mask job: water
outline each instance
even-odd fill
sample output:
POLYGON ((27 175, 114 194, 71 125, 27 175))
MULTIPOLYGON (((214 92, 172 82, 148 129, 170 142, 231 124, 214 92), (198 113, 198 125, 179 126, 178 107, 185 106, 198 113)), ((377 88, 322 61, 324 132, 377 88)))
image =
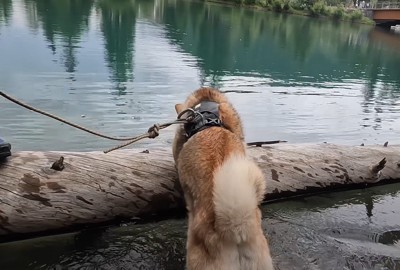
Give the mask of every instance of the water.
MULTIPOLYGON (((390 142, 397 144, 400 140, 396 130, 400 125, 400 51, 400 37, 364 26, 256 11, 188 1, 89 1, 4 1, 0 5, 0 89, 32 105, 59 115, 83 125, 115 136, 126 136, 142 133, 155 122, 168 121, 175 117, 174 104, 184 99, 188 93, 202 85, 215 85, 226 91, 252 91, 256 93, 228 93, 229 97, 238 109, 244 119, 247 141, 280 139, 295 143, 304 142, 328 142, 354 145, 390 142)), ((13 144, 15 150, 101 150, 114 144, 32 113, 1 99, 0 134, 13 144)), ((172 132, 166 131, 155 143, 169 143, 172 132)))
MULTIPOLYGON (((349 191, 266 205, 263 209, 265 232, 269 240, 272 254, 278 269, 400 269, 400 211, 398 206, 400 202, 400 184, 364 190, 349 191)), ((149 269, 183 269, 185 252, 186 219, 173 219, 149 224, 124 224, 120 226, 105 227, 63 235, 39 238, 31 240, 0 244, 0 269, 149 269)))
MULTIPOLYGON (((2 0, 0 4, 0 89, 32 105, 88 127, 114 136, 133 136, 143 132, 154 123, 169 121, 175 117, 174 104, 181 101, 192 91, 202 85, 213 85, 225 91, 240 113, 244 122, 247 141, 280 139, 295 143, 324 141, 349 145, 399 143, 400 109, 400 36, 370 27, 260 11, 193 1, 151 0, 131 1, 79 0, 2 0)), ((399 225, 400 185, 391 185, 374 189, 332 194, 264 206, 265 229, 270 239, 273 255, 280 269, 400 269, 399 225)), ((81 232, 77 234, 37 239, 0 245, 0 269, 73 269, 79 266, 105 268, 180 269, 183 263, 185 231, 185 220, 181 219, 142 225, 128 225, 81 232)), ((98 138, 28 111, 0 98, 0 135, 13 144, 13 150, 102 150, 114 146, 113 142, 98 138)), ((157 140, 140 142, 146 145, 170 145, 174 129, 166 129, 157 140)))

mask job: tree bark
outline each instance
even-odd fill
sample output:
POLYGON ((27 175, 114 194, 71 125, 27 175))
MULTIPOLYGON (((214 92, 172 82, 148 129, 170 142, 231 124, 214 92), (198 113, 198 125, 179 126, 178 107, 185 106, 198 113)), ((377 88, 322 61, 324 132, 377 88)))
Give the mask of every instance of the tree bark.
MULTIPOLYGON (((158 148, 142 151, 137 149, 116 151, 106 154, 99 152, 35 152, 27 151, 17 152, 5 162, 0 163, 0 240, 5 241, 11 239, 39 233, 55 233, 79 228, 83 225, 100 224, 122 218, 129 219, 144 216, 171 214, 179 210, 184 212, 184 206, 170 148, 158 148), (63 169, 52 164, 64 156, 63 169)), ((380 146, 343 146, 327 144, 314 145, 306 144, 278 144, 273 146, 255 147, 248 147, 248 154, 257 161, 265 174, 267 183, 266 200, 282 199, 294 196, 330 191, 340 188, 350 188, 364 186, 368 184, 400 181, 400 145, 384 147, 380 146)))

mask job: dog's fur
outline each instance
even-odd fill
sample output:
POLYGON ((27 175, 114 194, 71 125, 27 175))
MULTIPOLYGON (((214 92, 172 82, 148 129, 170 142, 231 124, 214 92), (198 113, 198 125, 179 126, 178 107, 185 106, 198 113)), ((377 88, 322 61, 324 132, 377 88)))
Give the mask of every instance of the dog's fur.
POLYGON ((262 172, 252 160, 246 156, 243 130, 240 118, 236 111, 228 101, 224 94, 217 90, 210 88, 200 88, 191 94, 184 104, 175 104, 177 114, 188 108, 192 108, 203 101, 213 101, 219 104, 219 114, 225 128, 211 127, 201 131, 187 140, 182 126, 178 127, 173 144, 173 153, 185 199, 188 215, 188 228, 186 265, 189 270, 266 270, 273 269, 269 248, 261 226, 261 213, 259 205, 265 194, 265 182, 262 172))

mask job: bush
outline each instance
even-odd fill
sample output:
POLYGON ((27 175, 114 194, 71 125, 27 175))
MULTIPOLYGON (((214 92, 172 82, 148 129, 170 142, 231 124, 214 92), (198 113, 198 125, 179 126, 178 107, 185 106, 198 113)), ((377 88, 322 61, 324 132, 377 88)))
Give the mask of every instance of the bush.
POLYGON ((283 5, 283 9, 284 11, 288 11, 292 10, 292 8, 290 2, 291 1, 285 1, 283 5))
POLYGON ((282 11, 283 9, 283 4, 282 0, 272 0, 271 2, 273 10, 278 11, 282 11))
POLYGON ((350 16, 351 21, 361 21, 363 17, 363 13, 359 10, 356 10, 352 12, 350 16))
POLYGON ((255 2, 257 3, 255 4, 263 7, 266 7, 267 5, 267 1, 265 0, 256 0, 255 2))
POLYGON ((326 16, 328 16, 332 17, 333 15, 333 13, 336 8, 334 7, 327 6, 326 9, 326 16))
POLYGON ((338 6, 343 3, 347 1, 337 0, 326 0, 326 4, 330 6, 338 6))
POLYGON ((297 10, 304 10, 307 6, 307 1, 305 0, 292 0, 290 4, 291 7, 297 10))
POLYGON ((363 18, 362 16, 361 23, 370 25, 374 25, 375 23, 375 22, 367 17, 364 16, 363 18))
POLYGON ((325 2, 321 1, 316 1, 310 9, 311 15, 316 16, 324 15, 328 15, 329 13, 327 8, 325 2))
POLYGON ((340 6, 338 7, 334 9, 333 8, 332 16, 336 19, 342 19, 345 15, 345 10, 343 6, 340 6))

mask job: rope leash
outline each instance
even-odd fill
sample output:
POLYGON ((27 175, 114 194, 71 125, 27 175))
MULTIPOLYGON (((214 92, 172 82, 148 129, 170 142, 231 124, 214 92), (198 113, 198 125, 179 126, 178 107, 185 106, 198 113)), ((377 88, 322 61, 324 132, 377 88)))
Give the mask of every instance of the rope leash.
MULTIPOLYGON (((86 132, 99 137, 111 140, 120 141, 125 141, 127 142, 102 152, 107 153, 125 147, 134 143, 140 140, 147 138, 153 139, 159 136, 159 131, 172 125, 179 124, 183 124, 188 123, 194 120, 199 113, 190 108, 185 110, 178 114, 177 119, 173 121, 160 124, 155 124, 149 128, 147 132, 141 135, 133 137, 128 137, 124 138, 105 135, 95 131, 86 128, 77 124, 68 121, 62 118, 39 109, 35 108, 16 99, 12 97, 1 91, 0 90, 0 95, 6 99, 14 103, 27 109, 54 119, 58 121, 66 124, 75 128, 86 132)), ((266 144, 272 144, 279 143, 287 141, 264 141, 262 142, 255 142, 247 143, 248 147, 254 145, 260 147, 266 144)))
POLYGON ((14 103, 27 109, 46 116, 54 119, 60 122, 64 123, 77 129, 81 130, 99 137, 111 140, 120 141, 128 141, 125 143, 115 147, 108 150, 102 152, 107 153, 125 147, 138 141, 147 138, 155 138, 159 135, 159 131, 172 125, 177 124, 181 124, 186 123, 190 121, 194 118, 195 114, 191 109, 186 110, 179 114, 177 120, 161 124, 156 124, 149 128, 147 132, 141 135, 133 137, 122 138, 118 137, 114 137, 106 135, 100 133, 86 128, 77 124, 68 121, 62 118, 39 109, 35 108, 16 99, 0 91, 0 96, 1 96, 14 103), (188 112, 190 114, 185 118, 181 117, 188 112))
POLYGON ((142 139, 147 138, 151 138, 151 139, 155 138, 160 135, 159 134, 159 130, 169 127, 170 125, 179 124, 184 124, 193 121, 193 120, 199 113, 190 108, 185 110, 178 114, 177 119, 177 120, 170 122, 169 122, 162 124, 155 124, 151 127, 148 130, 148 132, 142 135, 136 137, 131 140, 130 141, 110 149, 102 152, 107 153, 125 147, 142 139), (187 114, 186 118, 182 118, 182 117, 187 114))

